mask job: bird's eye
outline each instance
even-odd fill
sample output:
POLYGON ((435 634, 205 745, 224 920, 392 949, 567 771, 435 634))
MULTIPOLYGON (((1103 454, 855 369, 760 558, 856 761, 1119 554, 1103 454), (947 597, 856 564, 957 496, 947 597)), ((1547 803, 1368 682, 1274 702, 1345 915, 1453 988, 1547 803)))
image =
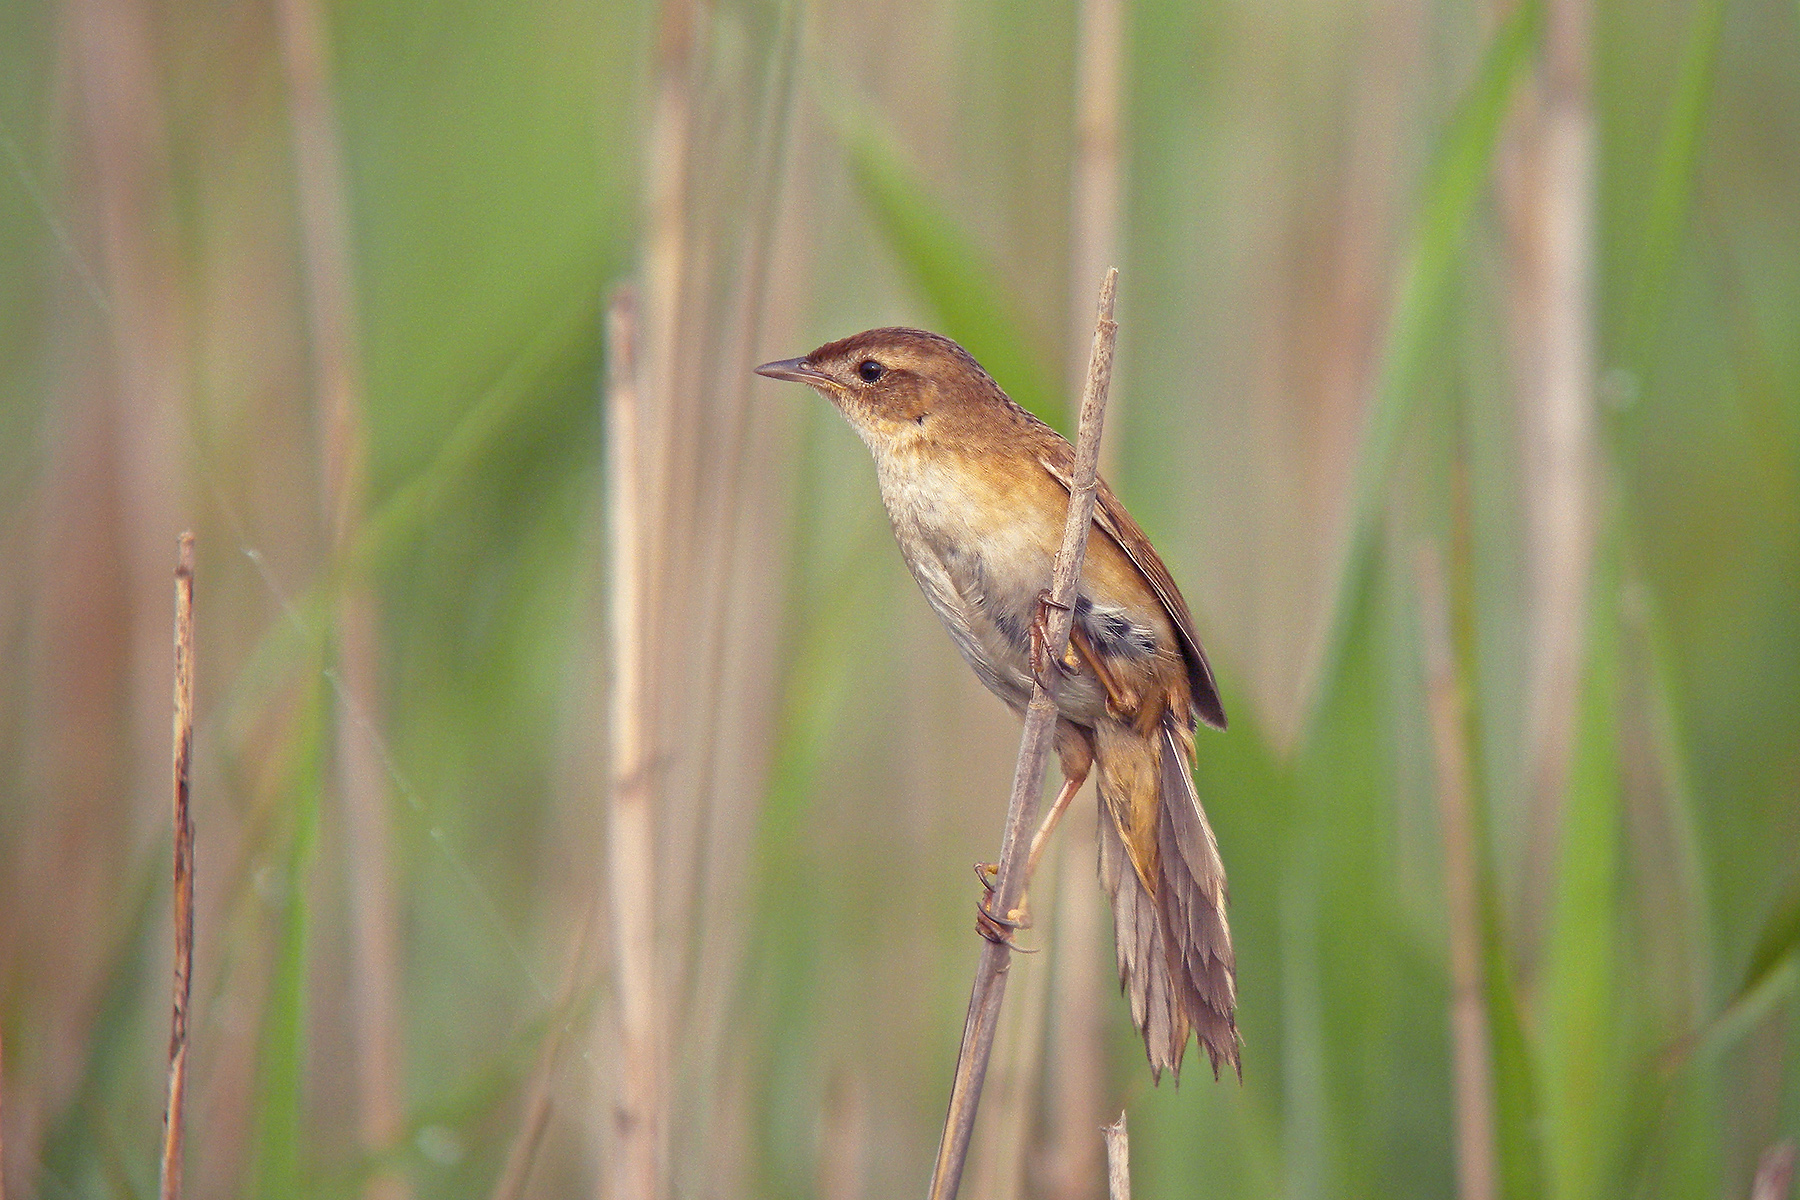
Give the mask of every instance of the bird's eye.
POLYGON ((863 381, 871 384, 876 382, 885 374, 885 368, 877 361, 871 359, 862 361, 858 368, 858 374, 863 381))

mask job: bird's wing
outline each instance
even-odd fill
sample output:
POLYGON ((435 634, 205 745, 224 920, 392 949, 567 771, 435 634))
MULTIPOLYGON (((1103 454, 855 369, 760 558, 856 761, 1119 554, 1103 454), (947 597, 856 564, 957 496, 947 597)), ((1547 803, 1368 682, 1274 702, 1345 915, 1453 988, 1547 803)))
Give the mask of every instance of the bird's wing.
MULTIPOLYGON (((1183 646, 1194 704, 1200 718, 1217 729, 1225 730, 1227 722, 1214 678, 1194 627, 1192 616, 1179 590, 1142 528, 1135 522, 1104 480, 1099 480, 1094 521, 1123 552, 1151 586, 1176 629, 1183 646)), ((1073 448, 1059 438, 1040 454, 1041 465, 1067 491, 1073 492, 1073 448)))

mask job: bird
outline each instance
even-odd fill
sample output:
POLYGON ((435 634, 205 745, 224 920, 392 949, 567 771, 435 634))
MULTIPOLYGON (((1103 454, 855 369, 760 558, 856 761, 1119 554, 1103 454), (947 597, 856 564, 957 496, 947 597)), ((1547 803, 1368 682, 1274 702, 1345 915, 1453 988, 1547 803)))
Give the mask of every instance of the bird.
MULTIPOLYGON (((1031 846, 1031 868, 1061 814, 1090 773, 1097 778, 1100 879, 1113 907, 1118 975, 1156 1082, 1169 1070, 1177 1081, 1191 1031, 1208 1054, 1215 1078, 1226 1064, 1242 1077, 1225 869, 1191 774, 1198 724, 1226 729, 1224 707, 1186 602, 1151 542, 1107 484, 1100 482, 1084 567, 1077 588, 1069 649, 1057 664, 1055 744, 1064 782, 1031 846)), ((808 385, 833 404, 872 452, 880 494, 903 558, 963 658, 989 690, 1022 715, 1044 667, 1034 651, 1073 485, 1075 451, 1063 437, 1012 400, 968 352, 950 338, 917 328, 871 329, 827 344, 804 356, 756 366, 758 375, 808 385)))

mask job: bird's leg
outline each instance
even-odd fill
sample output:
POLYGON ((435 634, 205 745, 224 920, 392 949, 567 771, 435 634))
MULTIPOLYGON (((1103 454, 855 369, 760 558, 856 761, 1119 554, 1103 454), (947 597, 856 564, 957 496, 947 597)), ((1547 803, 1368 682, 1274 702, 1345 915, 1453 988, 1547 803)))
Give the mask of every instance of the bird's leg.
POLYGON ((1034 876, 1037 866, 1049 837, 1086 778, 1088 772, 1084 770, 1078 774, 1067 776, 1048 813, 1033 837, 1030 845, 1027 869, 1027 885, 1034 876))
MULTIPOLYGON (((989 894, 978 903, 978 927, 983 936, 1012 945, 1010 931, 1031 926, 1031 920, 1027 900, 1022 897, 1019 907, 1004 918, 994 915, 987 905, 998 886, 998 869, 996 864, 977 863, 974 868, 978 878, 989 894)), ((1030 885, 1049 837, 1087 776, 1089 770, 1084 766, 1077 772, 1068 773, 1050 809, 1031 840, 1026 869, 1026 889, 1030 885)))
MULTIPOLYGON (((1043 589, 1038 595, 1030 628, 1030 642, 1029 661, 1034 678, 1049 691, 1053 687, 1047 670, 1051 662, 1048 654, 1049 636, 1049 612, 1052 608, 1068 612, 1068 606, 1059 604, 1052 600, 1048 589, 1043 589)), ((1065 655, 1065 660, 1054 664, 1062 674, 1078 664, 1071 651, 1065 655)))

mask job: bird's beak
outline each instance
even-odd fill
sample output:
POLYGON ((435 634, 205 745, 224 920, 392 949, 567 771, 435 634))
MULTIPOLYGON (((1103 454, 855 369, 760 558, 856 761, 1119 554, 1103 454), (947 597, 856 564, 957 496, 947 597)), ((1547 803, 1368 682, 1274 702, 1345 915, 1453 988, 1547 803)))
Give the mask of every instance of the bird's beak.
POLYGON ((817 387, 833 387, 833 381, 828 375, 814 367, 804 357, 765 363, 755 368, 755 373, 775 379, 802 383, 817 387))

